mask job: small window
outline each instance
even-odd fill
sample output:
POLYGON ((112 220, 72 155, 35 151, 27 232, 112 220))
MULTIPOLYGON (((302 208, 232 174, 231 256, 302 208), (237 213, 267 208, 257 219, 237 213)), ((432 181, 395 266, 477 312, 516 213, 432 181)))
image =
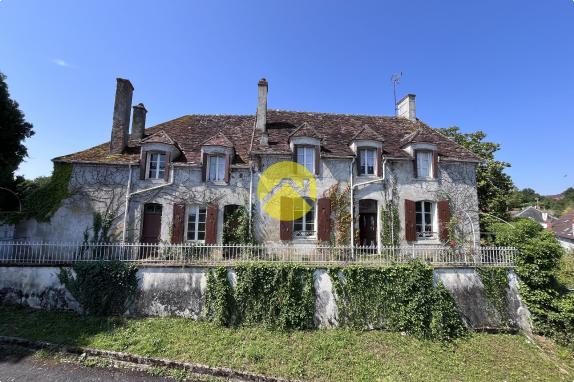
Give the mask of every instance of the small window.
POLYGON ((416 229, 417 239, 428 239, 433 238, 436 236, 433 230, 434 203, 427 201, 420 201, 416 203, 416 229))
POLYGON ((209 178, 208 176, 209 181, 224 181, 225 177, 225 156, 221 155, 210 155, 209 158, 209 178))
POLYGON ((297 163, 305 167, 309 172, 314 173, 315 171, 315 147, 311 146, 299 146, 295 149, 297 149, 297 163))
POLYGON ((430 151, 417 151, 416 159, 417 161, 417 177, 422 178, 430 178, 432 175, 432 167, 433 153, 430 151))
POLYGON ((193 206, 188 208, 187 233, 187 241, 202 241, 205 239, 206 219, 206 208, 197 206, 193 206))
POLYGON ((159 153, 149 153, 147 156, 148 160, 147 169, 148 167, 147 176, 148 179, 163 179, 165 175, 166 167, 166 153, 159 153))
POLYGON ((375 170, 376 150, 372 149, 359 149, 360 160, 360 164, 359 175, 375 175, 375 170))
POLYGON ((293 232, 294 238, 311 238, 316 236, 315 221, 315 203, 312 201, 305 201, 301 198, 294 199, 294 213, 296 217, 306 210, 304 208, 304 203, 310 204, 311 208, 306 214, 299 218, 293 221, 293 232))

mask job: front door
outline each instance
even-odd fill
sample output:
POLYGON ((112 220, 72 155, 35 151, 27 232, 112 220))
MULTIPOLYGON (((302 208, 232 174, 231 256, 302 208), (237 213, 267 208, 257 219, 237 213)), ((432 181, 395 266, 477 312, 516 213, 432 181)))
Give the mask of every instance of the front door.
POLYGON ((377 226, 376 222, 377 218, 377 213, 359 213, 359 220, 360 246, 377 246, 377 234, 376 236, 377 226))
POLYGON ((141 243, 159 243, 160 237, 161 222, 162 210, 162 205, 154 203, 144 204, 143 224, 142 231, 141 243))

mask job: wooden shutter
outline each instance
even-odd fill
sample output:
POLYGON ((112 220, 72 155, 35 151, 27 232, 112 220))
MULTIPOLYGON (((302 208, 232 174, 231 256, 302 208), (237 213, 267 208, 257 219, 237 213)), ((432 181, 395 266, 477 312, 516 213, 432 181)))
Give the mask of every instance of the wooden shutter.
POLYGON ((141 180, 145 179, 146 177, 147 157, 147 153, 148 152, 144 151, 141 156, 140 163, 140 172, 139 176, 141 180))
POLYGON ((438 153, 435 149, 432 153, 433 158, 432 167, 432 175, 434 179, 438 178, 438 153))
POLYGON ((215 204, 209 204, 207 209, 206 218, 205 244, 217 244, 217 224, 218 206, 215 204))
POLYGON ((285 197, 281 197, 280 201, 281 217, 287 220, 280 220, 280 240, 286 241, 288 240, 292 240, 292 234, 293 218, 292 220, 293 212, 293 199, 285 197))
POLYGON ((439 232, 439 237, 441 241, 447 241, 449 235, 448 228, 451 217, 450 211, 449 204, 448 200, 438 201, 438 210, 439 232))
POLYGON ((380 177, 382 176, 382 147, 381 149, 380 147, 376 149, 376 163, 377 167, 376 174, 379 178, 380 177))
POLYGON ((356 155, 356 175, 360 175, 361 173, 361 148, 357 148, 356 155))
POLYGON ((315 146, 315 157, 314 159, 315 175, 319 175, 320 173, 320 146, 315 146))
POLYGON ((184 239, 185 211, 185 204, 173 204, 173 222, 171 244, 178 244, 182 243, 184 239))
MULTIPOLYGON (((298 146, 294 146, 292 157, 292 162, 297 163, 298 146)), ((293 172, 295 172, 297 168, 297 166, 293 165, 293 172)))
POLYGON ((418 177, 418 173, 417 164, 418 155, 417 151, 414 151, 413 169, 413 174, 414 178, 416 178, 418 177))
POLYGON ((207 179, 207 169, 208 155, 207 153, 203 153, 202 160, 202 180, 204 183, 207 179))
POLYGON ((230 154, 226 154, 225 157, 225 170, 224 181, 227 183, 229 183, 230 179, 231 169, 231 156, 230 154))
POLYGON ((165 157, 166 163, 165 161, 164 179, 165 181, 169 181, 169 177, 171 166, 172 166, 171 161, 171 154, 170 152, 166 152, 166 159, 165 157))
POLYGON ((415 226, 416 218, 416 205, 414 201, 409 200, 405 200, 405 239, 408 241, 416 241, 416 224, 415 226))
POLYGON ((330 208, 330 198, 320 198, 317 203, 318 207, 318 215, 317 219, 318 223, 317 237, 319 241, 325 242, 330 240, 331 221, 330 216, 331 215, 330 208))

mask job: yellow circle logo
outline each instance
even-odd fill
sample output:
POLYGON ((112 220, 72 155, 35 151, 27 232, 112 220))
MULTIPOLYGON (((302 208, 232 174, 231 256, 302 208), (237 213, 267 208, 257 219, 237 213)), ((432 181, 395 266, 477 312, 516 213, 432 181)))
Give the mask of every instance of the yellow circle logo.
POLYGON ((314 175, 303 166, 294 162, 288 161, 282 161, 272 165, 263 172, 259 181, 257 193, 263 210, 270 216, 278 220, 286 221, 290 221, 298 219, 302 217, 311 210, 316 200, 316 183, 314 175))

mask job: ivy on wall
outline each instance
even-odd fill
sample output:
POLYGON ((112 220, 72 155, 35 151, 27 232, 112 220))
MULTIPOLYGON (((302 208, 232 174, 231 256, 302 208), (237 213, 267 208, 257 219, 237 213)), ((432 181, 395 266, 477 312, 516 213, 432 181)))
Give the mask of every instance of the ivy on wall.
POLYGON ((482 282, 483 283, 486 297, 491 306, 491 309, 495 309, 492 313, 497 314, 500 318, 501 324, 509 325, 509 316, 507 307, 508 305, 507 291, 509 283, 508 276, 508 271, 506 268, 492 267, 484 267, 477 270, 482 282))
MULTIPOLYGON (((253 220, 250 222, 248 209, 244 206, 238 206, 230 215, 225 217, 223 228, 223 244, 255 244, 255 238, 253 226, 253 220)), ((253 206, 252 211, 253 213, 253 206)))
POLYGON ((204 313, 207 319, 224 326, 232 326, 261 324, 267 327, 286 330, 291 329, 305 329, 312 328, 314 324, 313 320, 315 308, 315 294, 313 286, 313 269, 299 265, 285 264, 250 263, 240 265, 235 268, 237 279, 237 284, 233 290, 227 276, 227 268, 216 268, 208 277, 208 285, 204 313))
POLYGON ((71 269, 62 268, 58 276, 60 281, 70 292, 83 309, 84 313, 98 316, 123 314, 131 298, 135 294, 137 287, 137 267, 118 261, 96 261, 94 262, 83 262, 75 263, 71 269))
POLYGON ((337 183, 328 189, 325 193, 325 197, 329 198, 330 204, 332 225, 331 236, 331 245, 340 246, 349 245, 351 238, 350 234, 351 228, 350 193, 350 184, 344 187, 337 183))
POLYGON ((378 267, 352 266, 344 268, 331 268, 329 272, 334 288, 339 314, 340 325, 356 329, 379 328, 388 330, 405 332, 418 337, 442 340, 448 340, 462 336, 466 331, 454 301, 446 289, 440 283, 437 287, 433 287, 433 269, 417 261, 404 265, 396 265, 382 268, 378 267))
POLYGON ((383 246, 396 246, 400 245, 400 222, 398 208, 392 200, 388 200, 381 208, 380 214, 381 224, 381 228, 380 232, 381 238, 381 242, 383 246))

